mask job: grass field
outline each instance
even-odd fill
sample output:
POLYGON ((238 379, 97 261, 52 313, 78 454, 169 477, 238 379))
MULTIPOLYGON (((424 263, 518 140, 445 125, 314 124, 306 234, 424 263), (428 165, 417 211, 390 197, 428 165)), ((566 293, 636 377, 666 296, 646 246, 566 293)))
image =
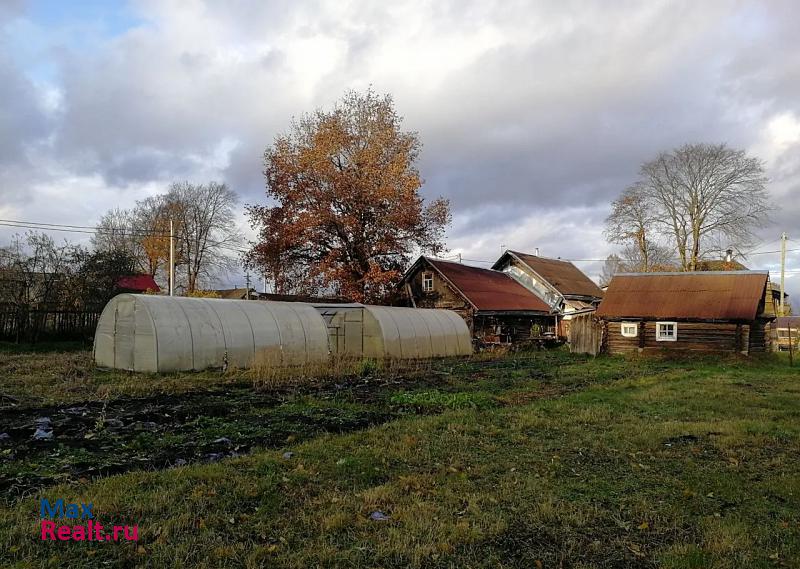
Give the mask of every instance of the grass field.
POLYGON ((365 369, 363 375, 333 378, 296 388, 252 389, 258 378, 247 372, 187 374, 146 377, 92 370, 86 351, 26 352, 0 347, 0 431, 12 435, 0 443, 0 478, 4 492, 0 510, 0 567, 181 567, 799 567, 800 556, 800 370, 779 359, 712 358, 699 360, 587 358, 560 352, 523 353, 490 359, 439 362, 404 373, 365 369), (43 498, 92 503, 102 523, 139 524, 138 543, 44 543, 39 540, 39 500, 43 498), (34 420, 46 412, 53 422, 54 441, 30 441, 34 420), (387 519, 370 519, 378 511, 387 519))

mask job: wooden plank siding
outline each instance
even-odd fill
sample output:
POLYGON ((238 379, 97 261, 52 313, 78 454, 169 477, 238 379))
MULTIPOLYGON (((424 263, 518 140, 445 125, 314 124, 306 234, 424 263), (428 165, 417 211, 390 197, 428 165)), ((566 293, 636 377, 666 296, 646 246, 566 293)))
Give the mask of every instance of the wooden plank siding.
POLYGON ((656 341, 657 321, 640 321, 638 337, 624 337, 621 333, 621 321, 608 321, 606 327, 605 349, 611 354, 618 354, 642 351, 676 350, 694 352, 763 352, 766 348, 765 342, 766 338, 764 323, 757 322, 753 325, 732 323, 687 322, 677 321, 677 341, 656 341))

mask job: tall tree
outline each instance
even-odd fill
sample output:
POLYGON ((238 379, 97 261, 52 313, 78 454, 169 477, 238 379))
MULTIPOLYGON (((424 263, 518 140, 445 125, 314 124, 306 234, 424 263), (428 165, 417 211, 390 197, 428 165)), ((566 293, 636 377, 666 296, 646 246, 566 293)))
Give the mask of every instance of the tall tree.
POLYGON ((682 270, 695 271, 701 259, 713 254, 721 254, 728 246, 741 252, 753 244, 754 230, 765 223, 770 208, 765 186, 767 181, 762 162, 756 158, 747 156, 744 151, 732 149, 723 144, 690 144, 659 155, 655 160, 645 163, 641 168, 637 192, 641 191, 648 202, 653 204, 655 215, 654 220, 662 234, 669 236, 674 245, 682 270))
POLYGON ((416 133, 401 130, 401 117, 396 113, 391 96, 379 96, 370 90, 365 93, 348 92, 331 112, 319 110, 294 122, 289 133, 278 137, 265 153, 266 194, 275 205, 250 205, 247 209, 252 227, 258 232, 258 240, 246 256, 248 265, 274 277, 277 291, 283 292, 290 286, 296 290, 313 293, 325 290, 348 296, 360 301, 381 302, 391 292, 414 252, 442 252, 444 231, 450 220, 449 202, 440 197, 427 205, 419 192, 422 182, 416 164, 421 145, 416 133))
POLYGON ((93 243, 98 251, 123 251, 137 261, 137 270, 152 276, 161 275, 162 282, 167 280, 170 243, 169 234, 171 221, 175 238, 176 282, 179 278, 188 292, 197 291, 200 281, 232 267, 242 242, 242 236, 236 225, 235 210, 239 197, 224 184, 213 182, 198 185, 187 182, 173 183, 167 193, 137 201, 131 210, 111 210, 101 217, 93 243))
POLYGON ((232 267, 234 259, 230 252, 236 253, 236 248, 242 244, 242 237, 236 226, 235 219, 235 207, 238 202, 238 196, 224 184, 213 182, 196 186, 188 182, 173 183, 164 198, 166 215, 175 221, 178 227, 177 238, 178 251, 185 270, 187 292, 191 293, 197 290, 202 279, 232 267))
POLYGON ((655 240, 659 214, 655 202, 643 184, 637 183, 624 190, 618 199, 612 201, 612 211, 606 220, 605 234, 608 242, 624 245, 622 258, 616 257, 625 266, 625 270, 636 272, 649 272, 670 262, 671 252, 655 240))

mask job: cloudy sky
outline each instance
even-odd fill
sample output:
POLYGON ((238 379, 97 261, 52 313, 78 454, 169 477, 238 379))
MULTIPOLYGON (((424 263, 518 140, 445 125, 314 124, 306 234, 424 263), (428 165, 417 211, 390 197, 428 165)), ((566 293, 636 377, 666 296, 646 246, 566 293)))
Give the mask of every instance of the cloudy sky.
MULTIPOLYGON (((261 156, 276 134, 287 129, 291 117, 333 103, 349 87, 391 93, 408 129, 418 131, 424 146, 420 164, 426 196, 448 196, 455 214, 447 245, 466 259, 493 260, 504 246, 572 259, 600 259, 612 251, 600 233, 611 199, 635 178, 640 163, 684 142, 726 142, 766 161, 776 211, 757 252, 775 251, 781 230, 791 237, 788 290, 800 297, 800 35, 796 30, 800 9, 796 2, 623 2, 485 0, 277 2, 258 0, 143 0, 119 1, 0 0, 0 218, 91 226, 103 211, 163 191, 171 180, 225 181, 249 203, 264 201, 261 156)), ((778 254, 751 255, 750 268, 776 269, 778 254)), ((581 260, 578 264, 592 276, 599 274, 601 263, 581 260)), ((0 226, 0 244, 15 230, 0 226)))

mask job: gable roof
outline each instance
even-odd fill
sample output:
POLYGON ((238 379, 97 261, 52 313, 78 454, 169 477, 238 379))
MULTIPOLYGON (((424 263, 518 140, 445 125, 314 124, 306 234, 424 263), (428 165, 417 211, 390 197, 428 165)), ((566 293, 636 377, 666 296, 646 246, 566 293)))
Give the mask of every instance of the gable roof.
POLYGON ((508 275, 502 272, 465 265, 460 263, 421 257, 433 268, 479 311, 531 311, 549 314, 551 309, 546 303, 508 275))
POLYGON ((755 271, 729 271, 722 272, 705 271, 699 272, 665 273, 637 273, 614 275, 596 314, 601 317, 623 318, 730 320, 752 320, 756 318, 764 294, 769 272, 755 271))
POLYGON ((546 281, 563 296, 580 296, 602 298, 603 292, 598 285, 569 261, 547 258, 509 250, 492 266, 493 270, 500 266, 506 255, 514 257, 526 265, 546 281))
POLYGON ((144 292, 149 290, 155 292, 160 292, 160 288, 151 275, 138 274, 136 275, 129 275, 120 277, 117 281, 117 287, 127 290, 140 292, 144 292))

